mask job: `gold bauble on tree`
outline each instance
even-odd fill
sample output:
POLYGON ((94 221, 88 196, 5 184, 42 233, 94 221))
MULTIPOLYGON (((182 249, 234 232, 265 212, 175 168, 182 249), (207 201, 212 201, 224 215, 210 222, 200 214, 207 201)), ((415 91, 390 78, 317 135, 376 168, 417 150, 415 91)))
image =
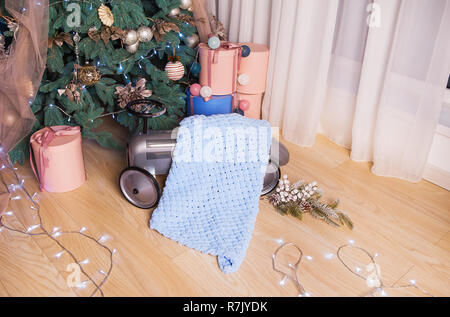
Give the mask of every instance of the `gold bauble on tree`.
POLYGON ((151 40, 153 36, 153 33, 150 27, 146 26, 142 26, 138 28, 137 32, 139 41, 142 42, 147 42, 151 40))
POLYGON ((185 38, 185 42, 190 48, 194 48, 198 45, 200 40, 198 35, 196 34, 192 34, 192 35, 185 38))
POLYGON ((126 48, 127 51, 132 54, 136 53, 139 47, 139 41, 131 45, 127 45, 126 48))
POLYGON ((114 17, 112 12, 110 9, 110 8, 103 4, 102 3, 98 9, 98 14, 101 21, 105 26, 109 26, 110 27, 113 25, 114 21, 114 17))
POLYGON ((168 16, 173 17, 180 15, 180 8, 176 7, 177 8, 173 8, 168 14, 168 16))
POLYGON ((188 10, 191 6, 192 4, 192 0, 181 0, 180 3, 180 8, 184 10, 188 10))
POLYGON ((90 86, 95 84, 100 80, 101 76, 101 75, 96 66, 92 66, 92 65, 87 64, 83 66, 78 65, 74 65, 77 72, 78 79, 82 85, 90 86))
POLYGON ((127 30, 123 40, 125 44, 130 45, 136 44, 139 40, 138 33, 134 30, 127 30))

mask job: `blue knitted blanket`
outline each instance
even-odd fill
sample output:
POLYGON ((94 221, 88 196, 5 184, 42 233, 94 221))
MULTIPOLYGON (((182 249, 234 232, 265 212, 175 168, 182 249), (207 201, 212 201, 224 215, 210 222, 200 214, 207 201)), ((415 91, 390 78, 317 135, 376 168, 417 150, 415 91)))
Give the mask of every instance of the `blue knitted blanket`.
POLYGON ((266 121, 247 118, 238 114, 225 114, 206 117, 202 115, 188 117, 181 122, 173 155, 173 161, 160 202, 150 221, 150 228, 157 230, 163 235, 187 246, 205 253, 218 256, 218 264, 223 272, 230 273, 237 270, 245 257, 258 211, 259 200, 263 185, 264 176, 269 158, 271 135, 270 125, 266 121))

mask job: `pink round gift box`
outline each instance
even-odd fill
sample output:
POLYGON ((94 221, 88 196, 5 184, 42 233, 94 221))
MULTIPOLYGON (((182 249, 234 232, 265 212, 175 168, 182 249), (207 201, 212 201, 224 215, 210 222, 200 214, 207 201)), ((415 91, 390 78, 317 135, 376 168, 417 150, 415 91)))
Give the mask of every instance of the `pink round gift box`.
MULTIPOLYGON (((72 135, 65 135, 57 136, 50 142, 45 154, 49 161, 47 166, 43 175, 40 166, 40 151, 41 145, 38 140, 40 136, 51 128, 46 127, 34 133, 31 137, 30 142, 34 155, 36 172, 41 184, 41 189, 50 192, 61 193, 71 191, 81 186, 86 180, 85 168, 82 150, 82 138, 80 132, 72 135)), ((68 127, 66 126, 54 126, 52 129, 58 131, 68 127)))
POLYGON ((201 86, 210 86, 213 92, 213 95, 227 95, 235 92, 237 87, 237 72, 239 57, 238 55, 240 51, 239 49, 226 49, 221 47, 215 50, 209 48, 208 44, 200 43, 198 47, 200 51, 199 58, 201 66, 201 70, 199 78, 201 86))
POLYGON ((238 76, 242 74, 247 74, 249 77, 249 83, 246 85, 240 85, 238 82, 238 89, 237 87, 239 93, 254 94, 259 94, 265 92, 266 88, 266 81, 268 68, 269 58, 269 48, 265 45, 253 43, 244 43, 240 44, 250 46, 251 52, 249 56, 241 59, 240 68, 238 76))

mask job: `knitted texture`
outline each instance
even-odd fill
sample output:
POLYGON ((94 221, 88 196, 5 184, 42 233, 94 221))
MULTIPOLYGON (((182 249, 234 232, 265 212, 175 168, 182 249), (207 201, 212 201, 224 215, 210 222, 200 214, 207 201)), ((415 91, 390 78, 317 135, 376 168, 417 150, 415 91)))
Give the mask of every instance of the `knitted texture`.
POLYGON ((218 256, 218 264, 223 272, 230 273, 237 270, 245 257, 258 211, 259 198, 263 187, 263 181, 268 162, 271 137, 270 125, 266 121, 247 118, 238 114, 222 114, 206 117, 202 115, 189 117, 182 121, 178 134, 171 167, 160 202, 150 221, 150 228, 155 229, 165 236, 187 246, 205 253, 218 256))

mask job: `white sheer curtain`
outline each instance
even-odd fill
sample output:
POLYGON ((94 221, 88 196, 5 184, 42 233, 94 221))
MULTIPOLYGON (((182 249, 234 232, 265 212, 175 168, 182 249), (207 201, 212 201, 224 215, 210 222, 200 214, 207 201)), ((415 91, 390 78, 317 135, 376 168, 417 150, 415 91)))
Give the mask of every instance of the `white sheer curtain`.
POLYGON ((208 0, 210 11, 218 16, 229 31, 230 41, 250 41, 269 44, 271 52, 267 88, 263 104, 263 118, 269 120, 272 125, 281 127, 284 138, 301 146, 311 146, 314 142, 316 133, 321 132, 336 143, 351 149, 351 159, 362 161, 374 161, 372 171, 379 175, 390 176, 416 181, 421 179, 443 102, 444 90, 450 69, 450 0, 228 0, 208 0))

